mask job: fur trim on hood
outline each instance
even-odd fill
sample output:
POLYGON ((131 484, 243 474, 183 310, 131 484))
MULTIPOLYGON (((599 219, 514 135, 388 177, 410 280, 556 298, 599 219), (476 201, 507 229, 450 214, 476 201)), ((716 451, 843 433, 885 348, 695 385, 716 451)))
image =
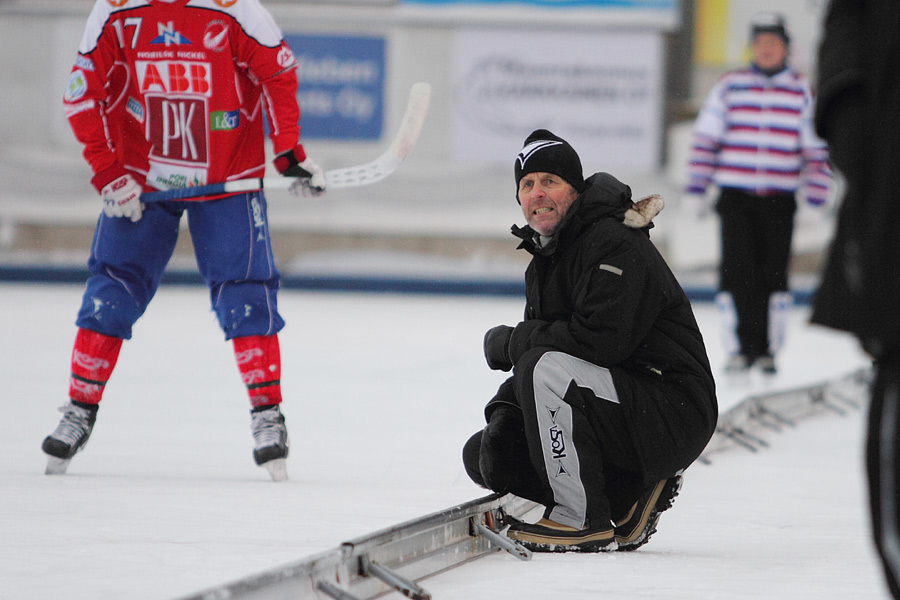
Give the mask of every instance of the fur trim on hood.
POLYGON ((648 237, 650 228, 654 227, 653 219, 664 207, 664 202, 661 196, 655 194, 634 202, 631 198, 631 188, 607 173, 596 173, 586 180, 587 188, 573 203, 554 234, 542 244, 536 232, 528 225, 521 228, 514 224, 511 229, 512 234, 524 241, 519 246, 534 254, 549 255, 554 253, 560 235, 576 235, 581 228, 604 218, 612 218, 621 222, 628 228, 642 230, 648 237), (571 232, 574 225, 575 233, 571 232))
POLYGON ((662 211, 665 205, 662 197, 656 193, 640 200, 637 202, 633 202, 631 207, 626 210, 623 221, 626 226, 634 228, 644 228, 651 224, 653 218, 662 211))

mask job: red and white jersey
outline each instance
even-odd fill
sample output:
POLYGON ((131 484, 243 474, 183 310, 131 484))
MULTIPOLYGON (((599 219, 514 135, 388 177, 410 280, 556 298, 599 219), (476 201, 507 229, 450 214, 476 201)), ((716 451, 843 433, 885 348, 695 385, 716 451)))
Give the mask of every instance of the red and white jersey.
POLYGON ((150 189, 180 188, 249 177, 262 177, 265 168, 264 119, 268 120, 276 154, 298 146, 300 113, 297 98, 296 60, 271 15, 255 0, 97 0, 88 20, 63 99, 66 115, 96 176, 92 180, 97 190, 127 171, 150 189))

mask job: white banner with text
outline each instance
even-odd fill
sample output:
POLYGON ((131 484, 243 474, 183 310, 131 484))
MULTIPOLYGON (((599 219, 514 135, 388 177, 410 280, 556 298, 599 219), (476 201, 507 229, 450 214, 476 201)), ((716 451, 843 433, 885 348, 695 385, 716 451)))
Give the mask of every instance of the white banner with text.
POLYGON ((663 84, 662 35, 652 32, 616 33, 609 32, 575 33, 549 30, 538 32, 475 29, 458 31, 454 39, 453 111, 454 155, 459 162, 512 164, 526 136, 534 129, 545 128, 568 140, 581 156, 586 175, 598 170, 650 171, 658 166, 662 133, 663 84))

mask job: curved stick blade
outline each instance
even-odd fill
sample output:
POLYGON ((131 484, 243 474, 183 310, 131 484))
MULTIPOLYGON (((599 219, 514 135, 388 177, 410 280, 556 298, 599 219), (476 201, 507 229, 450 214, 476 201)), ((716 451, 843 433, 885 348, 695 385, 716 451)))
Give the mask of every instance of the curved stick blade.
POLYGON ((387 150, 372 162, 358 166, 326 171, 326 189, 350 187, 371 184, 386 177, 396 170, 409 153, 419 137, 427 112, 430 99, 431 85, 420 81, 412 86, 404 115, 397 133, 387 150))

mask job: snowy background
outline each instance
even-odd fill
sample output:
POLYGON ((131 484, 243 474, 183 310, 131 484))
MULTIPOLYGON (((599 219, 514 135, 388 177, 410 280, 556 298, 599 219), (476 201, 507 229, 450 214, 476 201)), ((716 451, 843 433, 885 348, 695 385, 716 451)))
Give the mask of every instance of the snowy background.
MULTIPOLYGON (((282 292, 285 412, 293 443, 287 483, 275 484, 252 462, 248 403, 228 344, 223 342, 202 287, 163 287, 125 346, 89 445, 63 477, 45 477, 40 442, 56 425, 65 396, 81 286, 0 283, 0 375, 5 383, 0 424, 0 599, 169 600, 306 558, 353 538, 484 495, 464 474, 459 453, 467 437, 482 426, 482 408, 506 375, 486 369, 480 343, 487 327, 519 320, 523 302, 517 298, 282 292)), ((844 416, 824 415, 772 439, 770 448, 757 454, 734 451, 688 470, 684 489, 649 545, 630 554, 538 556, 526 564, 499 553, 423 582, 436 598, 519 599, 877 598, 887 597, 870 539, 862 466, 864 410, 844 416)), ((428 122, 414 152, 388 185, 331 193, 323 200, 298 202, 272 191, 270 220, 275 234, 296 233, 314 253, 299 252, 279 265, 286 276, 448 278, 520 281, 524 261, 501 253, 496 242, 514 255, 508 225, 520 217, 508 168, 447 169, 451 114, 450 25, 397 21, 396 15, 310 3, 274 2, 284 27, 320 32, 351 29, 389 34, 393 46, 386 129, 392 132, 410 83, 423 79, 436 85, 428 122), (379 243, 359 249, 359 237, 379 243), (415 250, 398 257, 397 247, 415 250)), ((6 84, 0 115, 0 268, 83 265, 98 206, 80 150, 63 119, 59 98, 91 1, 14 0, 0 3, 0 45, 9 59, 0 68, 6 84)), ((683 122, 668 130, 665 173, 614 172, 640 196, 661 192, 669 205, 653 234, 686 287, 713 289, 718 248, 716 219, 698 220, 678 205, 691 123, 683 122)), ((792 387, 846 374, 868 363, 851 338, 806 325, 808 308, 793 309, 779 376, 771 380, 730 381, 716 373, 723 412, 751 393, 792 387)), ((731 46, 742 40, 746 15, 767 7, 789 12, 795 31, 794 58, 808 73, 822 1, 732 0, 731 46)), ((312 144, 308 147, 326 169, 364 162, 382 152, 384 144, 312 144)), ((804 253, 820 250, 831 236, 828 215, 800 213, 794 247, 804 253)), ((715 367, 724 362, 714 308, 700 303, 695 309, 715 367)), ((696 102, 725 65, 692 73, 696 102)), ((814 287, 815 272, 792 280, 805 294, 814 287)), ((192 257, 176 256, 170 267, 194 270, 192 257)))
MULTIPOLYGON (((55 426, 66 397, 69 357, 82 286, 25 285, 0 283, 0 327, 7 341, 0 349, 0 374, 6 384, 0 450, 0 598, 163 600, 183 596, 334 548, 343 541, 484 495, 464 474, 459 453, 467 437, 482 426, 482 408, 506 374, 489 371, 480 352, 485 329, 520 319, 523 301, 514 298, 282 292, 279 306, 289 324, 282 334, 284 408, 292 440, 288 482, 276 484, 252 462, 247 401, 228 344, 223 342, 203 288, 163 287, 125 346, 104 399, 92 439, 64 476, 45 476, 40 442, 55 426)), ((864 411, 816 418, 771 439, 771 448, 754 455, 738 450, 715 456, 712 465, 695 464, 686 474, 684 489, 649 544, 636 552, 595 555, 537 555, 528 564, 499 553, 422 582, 435 598, 495 599, 500 598, 716 598, 887 598, 870 539, 862 465, 864 411)), ((726 410, 750 393, 794 386, 840 376, 868 363, 852 338, 807 325, 807 308, 793 309, 778 377, 733 383, 717 373, 721 409, 726 410)), ((723 362, 717 317, 711 304, 694 307, 715 367, 723 362)))

